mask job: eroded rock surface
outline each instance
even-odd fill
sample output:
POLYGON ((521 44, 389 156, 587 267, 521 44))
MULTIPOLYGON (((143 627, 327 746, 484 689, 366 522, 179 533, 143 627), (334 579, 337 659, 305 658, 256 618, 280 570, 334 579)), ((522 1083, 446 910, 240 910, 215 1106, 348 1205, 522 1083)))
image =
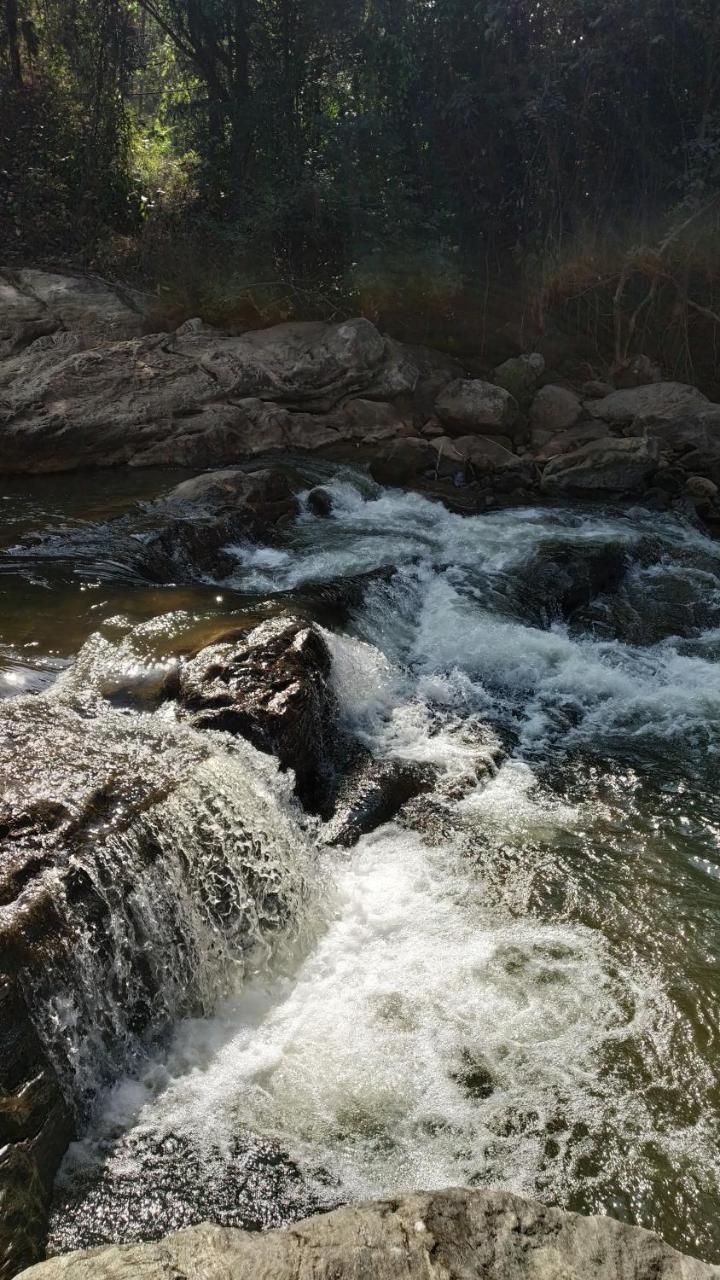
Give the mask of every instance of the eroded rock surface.
POLYGON ((498 1191, 451 1190, 407 1195, 398 1199, 349 1206, 264 1234, 252 1234, 207 1224, 177 1233, 156 1244, 105 1248, 50 1260, 26 1273, 27 1280, 174 1280, 179 1276, 210 1280, 361 1280, 423 1280, 446 1277, 450 1280, 718 1280, 720 1269, 678 1253, 654 1234, 601 1217, 584 1218, 498 1191))

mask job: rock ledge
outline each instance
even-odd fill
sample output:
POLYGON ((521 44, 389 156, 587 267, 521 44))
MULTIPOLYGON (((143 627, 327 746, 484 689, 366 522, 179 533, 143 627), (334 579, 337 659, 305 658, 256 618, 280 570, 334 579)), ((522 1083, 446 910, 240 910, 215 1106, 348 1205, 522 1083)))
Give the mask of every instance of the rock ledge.
POLYGON ((52 1259, 23 1273, 27 1280, 176 1280, 181 1276, 209 1280, 370 1280, 544 1280, 719 1280, 720 1267, 703 1264, 668 1247, 658 1235, 602 1217, 583 1218, 499 1191, 451 1190, 432 1193, 416 1193, 383 1202, 351 1205, 280 1230, 256 1234, 204 1224, 170 1236, 155 1244, 103 1248, 52 1259))

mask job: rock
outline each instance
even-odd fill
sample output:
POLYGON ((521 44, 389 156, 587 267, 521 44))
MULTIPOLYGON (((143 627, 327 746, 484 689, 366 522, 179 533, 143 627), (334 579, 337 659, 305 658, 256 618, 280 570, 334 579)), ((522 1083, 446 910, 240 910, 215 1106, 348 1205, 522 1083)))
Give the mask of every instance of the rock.
MULTIPOLYGON (((1 334, 8 338, 4 348, 0 345, 0 423, 4 429, 0 472, 54 471, 93 466, 130 465, 226 465, 272 450, 317 450, 347 441, 381 440, 393 437, 406 419, 393 405, 379 402, 401 396, 410 403, 420 384, 420 371, 408 350, 384 337, 364 318, 337 324, 310 322, 280 325, 234 337, 193 323, 176 332, 120 339, 118 325, 75 321, 66 305, 63 313, 74 326, 34 338, 20 351, 11 341, 19 314, 25 327, 48 321, 42 306, 12 284, 0 282, 1 334)), ((82 293, 91 308, 95 292, 82 293)))
POLYGON ((437 437, 433 437, 430 441, 432 448, 436 451, 435 474, 442 477, 454 476, 455 474, 464 472, 464 467, 466 459, 466 455, 457 449, 453 440, 450 436, 445 435, 437 437))
POLYGON ((642 423, 642 433, 655 443, 672 467, 682 467, 685 474, 690 473, 705 477, 720 485, 720 407, 710 405, 705 411, 671 420, 655 419, 642 423))
POLYGON ((534 398, 530 410, 530 419, 531 427, 556 433, 572 427, 582 415, 582 405, 578 396, 566 388, 554 385, 546 385, 540 389, 534 398))
POLYGON ((584 383, 581 388, 582 396, 587 399, 602 399, 612 394, 615 388, 611 383, 603 381, 599 379, 593 379, 584 383))
POLYGON ((509 392, 518 403, 522 403, 530 397, 537 383, 538 378, 545 372, 545 360, 539 352, 527 355, 522 355, 508 359, 495 369, 493 376, 495 383, 509 392))
POLYGON ((132 337, 144 331, 148 322, 150 299, 133 290, 111 285, 97 277, 25 269, 17 272, 0 272, 0 338, 10 336, 17 327, 32 322, 43 326, 46 334, 60 329, 89 335, 95 341, 101 337, 112 339, 132 337))
POLYGON ((297 794, 311 812, 326 812, 331 786, 337 708, 330 684, 331 657, 326 643, 317 627, 294 618, 278 618, 262 623, 242 639, 209 646, 180 670, 178 703, 194 727, 242 735, 260 750, 275 755, 283 768, 295 771, 297 794))
POLYGON ((631 389, 614 391, 603 399, 587 402, 586 408, 593 418, 599 418, 610 423, 627 423, 639 418, 675 419, 710 408, 710 402, 696 387, 674 382, 658 382, 631 389))
POLYGON ((435 469, 437 462, 437 452, 434 446, 437 442, 417 437, 409 437, 392 442, 370 463, 370 473, 379 484, 400 485, 410 484, 419 477, 435 469))
POLYGON ((332 513, 334 505, 333 499, 331 493, 325 488, 318 486, 309 491, 307 498, 307 504, 309 509, 312 513, 320 518, 328 518, 332 513))
POLYGON ((333 816, 322 830, 322 841, 328 845, 349 848, 356 844, 361 836, 394 819, 405 804, 430 788, 435 776, 435 770, 404 761, 392 760, 377 760, 363 754, 341 781, 333 816))
POLYGON ((0 1275, 4 1280, 42 1257, 42 1245, 55 1172, 73 1135, 74 1117, 34 1027, 16 975, 0 972, 0 1275))
POLYGON ((252 513, 273 520, 277 517, 279 507, 282 514, 293 514, 296 510, 293 487, 285 472, 265 469, 250 472, 235 468, 203 473, 178 485, 159 501, 159 505, 166 507, 178 504, 193 504, 215 511, 229 508, 234 510, 242 506, 252 513))
POLYGON ((501 468, 518 466, 522 463, 518 457, 509 447, 509 439, 506 445, 496 438, 492 438, 482 435, 457 437, 454 441, 454 446, 458 454, 471 463, 477 469, 481 471, 493 471, 501 468))
POLYGON ((608 424, 598 421, 587 423, 581 423, 557 434, 548 436, 546 432, 533 433, 533 443, 541 445, 535 455, 537 462, 547 461, 560 454, 571 452, 583 445, 592 441, 609 437, 611 432, 608 424))
POLYGON ((94 695, 90 678, 98 641, 91 641, 79 658, 80 708, 49 693, 13 699, 0 706, 0 841, 0 1257, 3 1276, 39 1257, 53 1176, 77 1122, 85 1117, 102 1085, 110 1082, 147 1048, 147 1036, 168 1030, 181 1016, 204 1013, 242 965, 245 946, 266 927, 271 935, 289 915, 298 890, 289 880, 278 886, 276 872, 251 852, 275 820, 277 805, 237 779, 232 824, 234 848, 247 854, 247 875, 235 857, 217 778, 233 766, 225 746, 178 733, 148 717, 133 721, 94 695), (218 773, 206 774, 211 756, 222 761, 218 773))
POLYGON ((360 399, 353 399, 344 404, 341 411, 333 421, 333 428, 339 432, 341 438, 356 440, 369 443, 391 439, 397 436, 401 427, 405 425, 404 420, 393 405, 375 401, 360 399))
POLYGON ((532 555, 508 583, 514 612, 524 620, 530 620, 536 625, 548 627, 558 619, 569 620, 575 611, 591 603, 598 595, 615 592, 625 578, 628 562, 623 548, 613 543, 589 544, 585 546, 571 546, 561 543, 547 542, 532 555))
POLYGON ((642 353, 633 357, 629 364, 615 374, 615 384, 618 389, 629 389, 651 384, 658 383, 662 380, 662 372, 659 366, 647 356, 642 353))
POLYGON ((440 394, 435 403, 435 410, 439 419, 454 434, 484 433, 488 428, 502 430, 512 426, 518 416, 518 406, 512 395, 503 388, 480 380, 466 380, 458 379, 447 386, 440 394))
POLYGON ((691 474, 684 485, 684 492, 701 507, 712 505, 717 498, 719 492, 718 485, 706 477, 691 474))
POLYGON ((106 1247, 50 1260, 28 1271, 23 1280, 153 1280, 172 1280, 179 1276, 218 1280, 375 1280, 427 1280, 431 1275, 456 1280, 689 1280, 719 1280, 720 1269, 678 1253, 654 1234, 604 1217, 585 1218, 499 1191, 455 1190, 420 1192, 377 1203, 355 1204, 300 1222, 285 1230, 249 1233, 207 1224, 182 1231, 153 1244, 106 1247))
POLYGON ((657 470, 659 454, 656 446, 652 441, 636 438, 619 439, 608 438, 591 441, 573 452, 556 457, 547 463, 542 473, 541 488, 547 492, 561 492, 581 494, 597 493, 639 493, 657 470))

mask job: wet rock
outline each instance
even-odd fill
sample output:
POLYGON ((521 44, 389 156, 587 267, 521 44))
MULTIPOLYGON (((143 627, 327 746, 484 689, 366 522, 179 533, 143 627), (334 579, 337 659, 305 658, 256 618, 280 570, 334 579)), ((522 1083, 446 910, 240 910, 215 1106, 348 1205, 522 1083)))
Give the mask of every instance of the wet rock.
POLYGON ((614 391, 603 399, 587 401, 586 407, 591 416, 612 423, 628 423, 636 419, 657 418, 670 420, 700 412, 710 407, 710 402, 696 387, 674 382, 659 382, 630 389, 614 391))
POLYGON ((588 604, 599 595, 615 592, 624 579, 628 568, 628 561, 624 549, 612 543, 582 546, 548 543, 539 548, 510 582, 510 595, 522 617, 546 627, 558 619, 567 620, 580 608, 588 604))
POLYGON ((262 937, 268 942, 290 922, 302 888, 302 835, 280 812, 280 797, 262 781, 263 759, 246 746, 188 733, 151 716, 128 717, 85 688, 76 703, 52 694, 16 698, 0 705, 0 843, 0 1244, 4 1252, 2 1277, 39 1254, 51 1181, 75 1124, 85 1120, 98 1090, 142 1059, 152 1039, 186 1015, 209 1013, 220 993, 241 975, 246 952, 262 937))
POLYGON ((499 1191, 456 1190, 420 1192, 377 1203, 355 1204, 300 1222, 289 1229, 254 1235, 206 1224, 165 1238, 161 1243, 106 1248, 49 1260, 29 1272, 26 1280, 129 1280, 142 1274, 157 1280, 171 1280, 178 1276, 203 1276, 205 1280, 259 1280, 260 1276, 283 1280, 356 1280, 370 1276, 377 1280, 426 1280, 430 1274, 468 1280, 584 1280, 718 1280, 720 1269, 683 1255, 666 1245, 659 1236, 604 1217, 585 1218, 499 1191))
POLYGON ((209 646, 186 664, 180 674, 178 703, 195 727, 242 735, 260 750, 275 755, 283 768, 295 771, 297 794, 311 812, 327 812, 334 774, 332 763, 336 737, 336 702, 330 686, 331 655, 318 628, 292 617, 267 620, 241 640, 209 646))
POLYGON ((15 974, 0 971, 0 1278, 7 1280, 43 1256, 42 1248, 54 1175, 67 1145, 73 1136, 74 1118, 61 1090, 59 1081, 39 1040, 15 974))
POLYGON ((332 514, 333 508, 333 498, 329 491, 321 487, 315 487, 307 494, 307 501, 308 507, 313 514, 321 518, 327 518, 332 514))
POLYGON ((436 413, 441 422, 449 429, 451 434, 464 435, 472 433, 485 434, 489 428, 502 432, 513 425, 518 415, 518 405, 512 395, 502 387, 479 380, 458 379, 447 386, 439 395, 435 404, 436 413))
POLYGON ((434 470, 437 462, 437 450, 433 447, 434 443, 419 437, 408 437, 393 442, 385 448, 371 461, 370 468, 371 475, 378 483, 393 485, 411 485, 419 477, 434 470))
POLYGON ((640 354, 633 357, 629 364, 615 374, 615 384, 618 389, 628 389, 658 383, 662 380, 662 372, 659 365, 644 354, 640 354))
POLYGON ((573 452, 554 458, 546 464, 542 474, 541 487, 547 492, 561 492, 573 494, 606 493, 640 493, 657 471, 659 452, 653 441, 639 438, 614 439, 609 438, 591 441, 573 452))
POLYGON ((557 433, 575 425, 582 413, 582 405, 578 396, 566 387, 547 385, 540 389, 534 398, 530 410, 530 427, 557 433))
POLYGON ((323 829, 323 842, 331 846, 352 847, 364 835, 395 818, 404 805, 431 787, 435 776, 435 770, 409 762, 394 760, 377 760, 362 754, 356 764, 350 768, 340 783, 333 817, 323 829))

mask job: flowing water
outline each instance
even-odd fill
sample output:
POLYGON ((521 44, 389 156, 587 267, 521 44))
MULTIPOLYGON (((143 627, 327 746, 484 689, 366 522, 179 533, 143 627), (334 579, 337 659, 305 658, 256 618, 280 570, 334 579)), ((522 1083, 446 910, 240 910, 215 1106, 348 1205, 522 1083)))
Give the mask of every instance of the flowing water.
MULTIPOLYGON (((283 829, 266 835, 297 878, 297 860, 286 851, 293 822, 306 852, 294 928, 256 954, 236 982, 220 984, 213 1013, 178 1023, 173 1035, 101 1098, 85 1136, 70 1149, 58 1182, 50 1247, 139 1238, 206 1217, 253 1226, 289 1219, 317 1205, 418 1187, 491 1185, 655 1228, 675 1245, 709 1260, 720 1261, 720 804, 717 781, 720 734, 720 546, 678 518, 637 511, 527 509, 474 518, 458 517, 420 496, 378 491, 363 477, 345 473, 326 479, 335 504, 329 520, 305 511, 280 546, 232 546, 236 567, 228 578, 185 589, 150 587, 123 570, 7 558, 9 591, 31 612, 9 611, 1 642, 14 687, 69 661, 87 635, 94 637, 47 697, 108 685, 178 652, 178 637, 217 632, 223 622, 309 601, 313 584, 380 570, 344 628, 327 632, 343 722, 377 757, 421 762, 435 768, 435 787, 348 852, 325 849, 321 831, 293 816, 285 785, 265 768, 261 786, 277 790, 283 829), (592 557, 618 548, 631 568, 572 609, 557 608, 545 564, 592 557), (92 611, 77 606, 86 591, 93 594, 92 611)), ((47 524, 57 510, 33 496, 12 533, 47 524)), ((248 748, 240 764, 251 790, 263 770, 248 748)), ((210 761, 219 791, 227 786, 226 769, 210 761)), ((188 839, 176 814, 172 839, 188 839)))

